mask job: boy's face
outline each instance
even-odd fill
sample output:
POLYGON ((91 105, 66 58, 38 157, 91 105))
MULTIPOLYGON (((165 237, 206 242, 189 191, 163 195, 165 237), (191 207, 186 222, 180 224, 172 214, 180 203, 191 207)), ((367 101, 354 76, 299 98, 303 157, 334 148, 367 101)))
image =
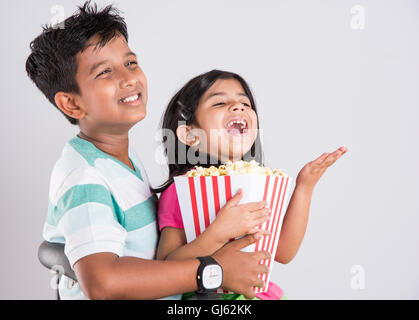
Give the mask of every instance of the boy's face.
POLYGON ((80 89, 80 94, 75 97, 76 104, 83 110, 84 115, 79 121, 81 129, 102 130, 106 132, 119 132, 130 128, 145 117, 146 113, 147 93, 147 80, 137 61, 136 55, 132 52, 123 36, 117 36, 111 40, 103 47, 96 47, 97 37, 92 38, 85 50, 77 54, 78 69, 76 75, 76 80, 80 89))

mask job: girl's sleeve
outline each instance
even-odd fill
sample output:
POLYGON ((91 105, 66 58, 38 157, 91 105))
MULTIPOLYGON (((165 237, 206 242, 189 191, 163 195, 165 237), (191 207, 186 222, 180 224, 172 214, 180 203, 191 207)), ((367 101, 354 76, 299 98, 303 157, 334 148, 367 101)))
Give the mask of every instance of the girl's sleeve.
POLYGON ((175 183, 173 183, 164 191, 163 191, 160 197, 158 205, 158 218, 159 228, 160 232, 164 227, 172 227, 184 229, 181 213, 177 195, 176 190, 175 183))

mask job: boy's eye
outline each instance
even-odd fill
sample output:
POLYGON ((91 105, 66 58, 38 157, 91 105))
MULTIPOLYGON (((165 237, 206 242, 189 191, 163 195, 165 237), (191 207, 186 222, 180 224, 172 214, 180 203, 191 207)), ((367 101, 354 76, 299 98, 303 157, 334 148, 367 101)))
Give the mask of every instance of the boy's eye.
POLYGON ((243 105, 247 107, 250 107, 250 104, 246 103, 247 102, 242 102, 243 105))
POLYGON ((214 106, 220 106, 226 104, 224 102, 220 102, 213 105, 214 106))
POLYGON ((107 73, 110 73, 112 71, 109 69, 105 69, 105 70, 98 74, 95 78, 97 78, 107 73))
POLYGON ((126 66, 136 65, 139 64, 135 61, 131 61, 127 63, 126 62, 126 66))

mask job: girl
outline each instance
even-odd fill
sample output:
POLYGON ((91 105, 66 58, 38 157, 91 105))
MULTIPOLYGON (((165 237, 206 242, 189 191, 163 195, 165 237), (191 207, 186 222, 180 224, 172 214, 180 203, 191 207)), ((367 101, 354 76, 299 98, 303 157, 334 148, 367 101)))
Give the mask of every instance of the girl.
MULTIPOLYGON (((214 70, 198 76, 191 80, 171 99, 162 120, 162 129, 176 133, 173 141, 168 141, 169 134, 164 136, 163 141, 166 145, 166 155, 169 161, 169 178, 156 192, 162 192, 159 201, 158 217, 161 236, 157 253, 157 259, 182 259, 213 254, 230 239, 245 234, 254 233, 258 239, 266 233, 257 232, 259 226, 269 218, 269 208, 262 202, 240 205, 241 191, 234 195, 219 212, 214 222, 195 240, 187 245, 173 177, 184 174, 196 165, 207 167, 241 159, 248 161, 255 160, 263 165, 262 151, 258 131, 259 126, 255 102, 249 87, 242 77, 234 73, 214 70)), ((318 158, 306 164, 298 174, 295 187, 285 214, 278 244, 275 261, 285 264, 290 262, 296 254, 301 244, 306 229, 311 198, 315 185, 328 167, 347 151, 344 146, 332 153, 324 153, 318 158)), ((286 299, 281 289, 271 282, 267 293, 257 294, 257 299, 286 299)), ((220 294, 222 299, 243 299, 243 296, 232 294, 220 294)))

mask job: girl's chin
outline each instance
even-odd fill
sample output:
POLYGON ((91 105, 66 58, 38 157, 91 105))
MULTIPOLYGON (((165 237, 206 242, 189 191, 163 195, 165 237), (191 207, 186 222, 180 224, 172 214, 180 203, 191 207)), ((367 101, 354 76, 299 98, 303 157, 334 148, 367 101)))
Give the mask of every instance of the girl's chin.
POLYGON ((221 157, 222 162, 232 161, 232 162, 241 160, 246 153, 251 149, 249 148, 245 148, 241 149, 238 147, 236 148, 234 148, 228 153, 223 154, 221 157))
POLYGON ((215 164, 217 162, 226 163, 229 161, 237 161, 242 159, 242 157, 245 153, 243 154, 235 152, 233 153, 229 153, 227 152, 220 155, 214 155, 212 154, 210 155, 211 163, 215 164))
POLYGON ((243 129, 241 130, 233 128, 231 129, 226 129, 226 131, 229 136, 238 137, 245 137, 249 135, 249 130, 247 129, 243 129))

